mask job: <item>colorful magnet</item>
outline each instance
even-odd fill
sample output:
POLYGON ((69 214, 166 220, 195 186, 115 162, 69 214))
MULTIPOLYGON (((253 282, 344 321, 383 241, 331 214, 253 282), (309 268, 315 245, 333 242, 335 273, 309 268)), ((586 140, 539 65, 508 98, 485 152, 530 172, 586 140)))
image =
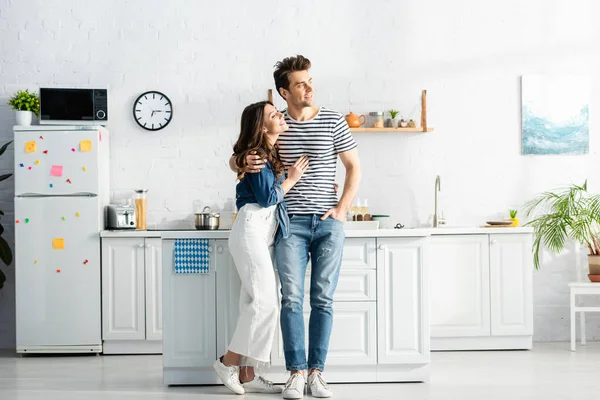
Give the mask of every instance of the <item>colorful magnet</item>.
POLYGON ((30 166, 29 165, 28 170, 32 170, 32 167, 30 166))
POLYGON ((40 160, 36 160, 34 163, 34 164, 39 165, 40 164, 40 160))
POLYGON ((84 172, 87 172, 87 167, 85 166, 83 166, 82 169, 84 172))
POLYGON ((38 260, 36 260, 35 259, 34 264, 37 264, 38 262, 38 260))
POLYGON ((92 149, 92 142, 89 140, 81 140, 79 144, 81 153, 82 152, 90 152, 92 149))
POLYGON ((64 249, 64 244, 65 246, 64 239, 65 238, 54 238, 52 243, 54 249, 64 249))
POLYGON ((29 218, 25 218, 25 223, 29 223, 30 221, 30 219, 29 218))
POLYGON ((87 258, 83 263, 83 264, 87 264, 88 262, 87 258))
POLYGON ((67 179, 66 182, 70 184, 72 183, 70 179, 67 179))
POLYGON ((43 153, 44 154, 48 154, 48 150, 44 150, 43 153))
POLYGON ((43 136, 39 136, 39 137, 42 141, 44 139, 43 136))
POLYGON ((77 150, 74 148, 72 148, 71 151, 74 152, 77 150))
POLYGON ((61 218, 64 222, 66 219, 63 215, 61 218))
POLYGON ((20 167, 24 167, 24 164, 22 163, 19 164, 20 167))
POLYGON ((53 184, 52 183, 48 185, 50 186, 48 187, 53 188, 53 184))
POLYGON ((20 224, 20 220, 17 219, 15 222, 18 224, 19 222, 20 224))
POLYGON ((56 272, 59 273, 62 271, 59 269, 57 269, 56 272))
POLYGON ((78 212, 77 211, 75 215, 77 216, 75 217, 80 217, 80 213, 78 212))

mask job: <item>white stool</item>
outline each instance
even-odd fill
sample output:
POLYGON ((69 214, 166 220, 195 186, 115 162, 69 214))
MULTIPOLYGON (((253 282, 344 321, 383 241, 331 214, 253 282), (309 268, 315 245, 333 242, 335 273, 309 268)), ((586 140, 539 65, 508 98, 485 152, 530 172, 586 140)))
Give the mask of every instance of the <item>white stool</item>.
POLYGON ((600 306, 590 307, 578 306, 577 295, 600 295, 600 283, 586 282, 569 282, 570 292, 570 312, 571 334, 571 351, 576 351, 576 313, 580 312, 581 345, 586 345, 585 320, 585 312, 600 312, 600 306))

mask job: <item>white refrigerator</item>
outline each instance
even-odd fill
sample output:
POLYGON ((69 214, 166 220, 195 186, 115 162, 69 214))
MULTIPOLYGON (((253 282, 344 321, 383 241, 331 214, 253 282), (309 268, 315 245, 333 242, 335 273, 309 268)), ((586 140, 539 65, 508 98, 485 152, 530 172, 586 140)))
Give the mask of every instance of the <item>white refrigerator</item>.
POLYGON ((15 192, 15 268, 16 290, 16 344, 18 353, 46 353, 101 352, 101 283, 100 232, 104 226, 104 210, 109 201, 109 135, 107 129, 99 127, 54 126, 14 126, 15 192))

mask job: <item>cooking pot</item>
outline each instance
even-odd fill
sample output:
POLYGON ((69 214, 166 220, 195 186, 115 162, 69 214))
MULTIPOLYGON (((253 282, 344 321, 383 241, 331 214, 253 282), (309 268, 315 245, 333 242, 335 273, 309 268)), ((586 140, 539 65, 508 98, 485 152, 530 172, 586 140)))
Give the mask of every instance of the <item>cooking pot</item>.
POLYGON ((205 206, 202 212, 195 213, 195 226, 197 230, 216 230, 219 228, 220 214, 218 213, 212 213, 209 206, 205 206))

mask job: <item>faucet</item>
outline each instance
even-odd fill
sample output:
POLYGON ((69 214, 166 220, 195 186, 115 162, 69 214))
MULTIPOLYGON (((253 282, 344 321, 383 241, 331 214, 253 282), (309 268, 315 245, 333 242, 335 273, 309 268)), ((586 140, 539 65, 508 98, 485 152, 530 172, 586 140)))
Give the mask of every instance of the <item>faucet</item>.
POLYGON ((439 174, 436 178, 435 182, 434 195, 434 200, 435 204, 433 220, 433 227, 437 227, 439 226, 438 205, 438 194, 441 190, 441 186, 440 177, 439 174))

